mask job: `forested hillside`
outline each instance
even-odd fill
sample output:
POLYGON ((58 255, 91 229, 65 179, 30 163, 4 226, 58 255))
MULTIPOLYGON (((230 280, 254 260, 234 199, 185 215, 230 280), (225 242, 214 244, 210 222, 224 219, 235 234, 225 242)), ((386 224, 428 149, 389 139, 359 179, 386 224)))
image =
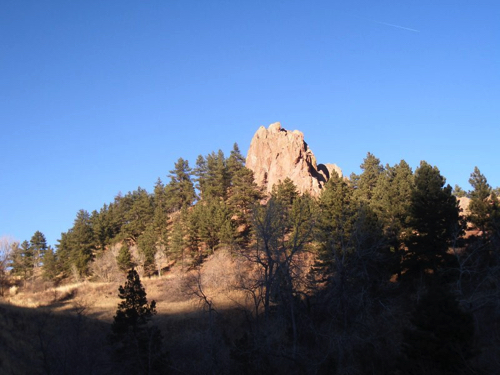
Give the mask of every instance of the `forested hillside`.
MULTIPOLYGON (((2 292, 7 296, 46 280, 54 286, 77 281, 126 282, 119 293, 124 302, 117 310, 113 325, 105 324, 114 340, 101 340, 103 350, 112 354, 95 357, 107 364, 73 373, 112 373, 119 366, 121 373, 197 373, 424 374, 500 374, 500 204, 496 193, 477 167, 470 176, 471 190, 467 192, 457 186, 452 190, 437 167, 422 161, 415 171, 405 162, 385 166, 370 152, 362 162, 360 174, 341 179, 334 171, 317 198, 300 193, 289 178, 274 186, 269 196, 254 182, 253 172, 245 167, 245 161, 236 144, 228 157, 220 150, 198 158, 193 168, 181 157, 170 172, 166 184, 159 178, 151 193, 142 188, 115 197, 114 201, 90 213, 82 209, 77 213, 73 226, 62 234, 55 250, 47 246, 43 233, 36 232, 29 241, 10 244, 1 270, 2 292), (169 316, 146 298, 140 282, 154 276, 157 284, 173 275, 183 275, 192 295, 200 301, 196 324, 203 324, 203 350, 180 339, 183 331, 193 333, 184 319, 162 323, 154 314, 169 316), (130 341, 137 340, 140 354, 134 363, 130 341), (139 302, 132 304, 131 289, 139 293, 139 302), (459 199, 469 202, 466 210, 460 210, 459 199), (123 317, 131 311, 138 316, 131 320, 123 317), (213 271, 218 258, 225 266, 213 271), (220 295, 230 296, 222 305, 220 295), (195 366, 188 366, 192 354, 195 366)), ((58 367, 45 363, 36 373, 65 373, 58 367)), ((37 351, 39 357, 47 358, 43 351, 37 351)))

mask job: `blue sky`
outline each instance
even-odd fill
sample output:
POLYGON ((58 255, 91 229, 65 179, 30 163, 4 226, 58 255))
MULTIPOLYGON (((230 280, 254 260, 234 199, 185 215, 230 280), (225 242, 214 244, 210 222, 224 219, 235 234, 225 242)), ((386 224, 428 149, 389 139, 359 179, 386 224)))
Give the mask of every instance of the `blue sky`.
POLYGON ((357 172, 368 150, 390 165, 405 159, 414 169, 422 159, 438 167, 451 185, 458 184, 469 190, 468 177, 477 164, 492 186, 500 186, 498 147, 500 136, 500 4, 496 1, 243 1, 0 1, 0 234, 28 240, 36 230, 42 231, 53 246, 62 232, 69 230, 79 209, 93 210, 112 201, 117 193, 133 190, 140 186, 151 191, 158 176, 164 180, 179 156, 194 164, 197 155, 220 149, 228 153, 236 141, 245 155, 257 127, 280 121, 285 128, 301 130, 319 162, 337 163, 346 174, 357 172))

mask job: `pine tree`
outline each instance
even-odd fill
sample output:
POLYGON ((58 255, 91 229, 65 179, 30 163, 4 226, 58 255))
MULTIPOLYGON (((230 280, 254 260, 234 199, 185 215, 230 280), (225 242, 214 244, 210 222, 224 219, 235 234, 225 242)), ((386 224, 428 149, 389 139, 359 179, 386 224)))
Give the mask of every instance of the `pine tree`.
POLYGON ((45 235, 39 231, 36 231, 33 235, 30 241, 30 245, 33 256, 33 264, 35 268, 39 267, 43 261, 43 258, 47 249, 47 245, 45 235))
POLYGON ((136 242, 139 237, 153 221, 154 215, 154 209, 153 198, 145 189, 139 188, 135 191, 126 195, 125 199, 125 203, 127 200, 131 202, 126 204, 130 207, 124 211, 124 215, 125 223, 121 230, 123 239, 130 239, 136 242))
POLYGON ((201 262, 203 256, 201 247, 200 228, 199 224, 200 220, 200 208, 203 203, 199 202, 193 207, 193 209, 187 213, 185 217, 186 229, 186 245, 191 253, 191 254, 196 253, 196 261, 201 262))
POLYGON ((57 267, 59 272, 63 272, 68 276, 74 266, 81 276, 88 274, 88 270, 89 262, 93 259, 96 248, 95 244, 95 240, 89 213, 84 210, 79 210, 72 228, 67 232, 61 234, 61 239, 58 240, 56 256, 57 260, 57 267))
POLYGON ((491 272, 498 269, 500 262, 500 203, 499 198, 488 183, 486 178, 476 166, 469 181, 474 189, 469 193, 470 197, 468 220, 481 232, 479 234, 468 239, 470 249, 467 249, 467 253, 476 261, 475 270, 478 274, 486 276, 491 272))
POLYGON ((380 163, 379 159, 369 152, 368 152, 366 157, 360 167, 362 171, 361 175, 355 179, 356 181, 355 197, 364 201, 369 202, 372 198, 375 189, 380 175, 384 169, 380 163))
POLYGON ((61 237, 58 241, 56 248, 56 257, 58 260, 57 265, 58 271, 62 272, 66 275, 69 275, 71 267, 72 261, 71 252, 70 235, 71 231, 61 233, 61 237))
POLYGON ((196 166, 193 171, 194 177, 195 175, 196 188, 199 192, 201 194, 205 189, 205 185, 206 177, 208 170, 206 158, 201 155, 200 154, 197 158, 196 162, 196 166))
POLYGON ((28 242, 25 240, 21 246, 18 242, 13 242, 11 249, 10 260, 11 274, 22 277, 23 280, 25 280, 31 275, 33 268, 33 264, 32 257, 30 257, 30 247, 28 242))
POLYGON ((33 264, 30 260, 28 265, 26 264, 25 255, 25 251, 18 242, 14 242, 11 247, 10 260, 11 274, 17 276, 21 276, 25 280, 28 276, 31 269, 32 271, 33 264))
POLYGON ((186 245, 185 234, 185 220, 187 213, 186 211, 181 211, 181 213, 174 221, 172 227, 171 235, 169 245, 169 252, 177 259, 181 260, 182 267, 184 270, 185 260, 185 249, 186 245))
POLYGON ((193 183, 191 180, 191 175, 192 171, 187 160, 180 157, 174 166, 174 170, 171 170, 169 176, 171 180, 166 188, 167 202, 167 207, 173 212, 192 205, 196 197, 193 183))
POLYGON ((32 273, 34 265, 34 253, 32 248, 29 242, 25 240, 21 244, 21 249, 23 261, 23 266, 26 271, 30 274, 32 273))
POLYGON ((192 224, 197 227, 197 234, 202 242, 206 244, 206 245, 211 253, 221 244, 233 244, 235 237, 235 226, 232 217, 232 212, 227 204, 219 199, 215 198, 209 198, 211 199, 206 199, 196 205, 193 219, 196 221, 192 224))
POLYGON ((115 364, 122 372, 133 374, 141 373, 146 374, 164 373, 168 369, 162 368, 165 358, 161 348, 162 342, 161 334, 157 327, 149 324, 152 318, 156 313, 156 305, 155 300, 148 304, 145 290, 136 271, 133 269, 128 272, 126 284, 119 287, 119 297, 122 301, 118 305, 112 326, 110 340, 115 346, 115 364))
POLYGON ((354 189, 336 174, 333 174, 325 186, 319 200, 319 217, 316 232, 316 236, 319 246, 319 260, 315 270, 327 280, 326 290, 337 294, 343 313, 347 313, 348 288, 366 288, 371 286, 373 289, 390 278, 391 274, 392 258, 380 221, 366 202, 357 200, 354 196, 354 189))
POLYGON ((282 204, 286 207, 291 207, 295 199, 299 198, 299 193, 295 185, 291 179, 288 177, 283 181, 279 180, 278 184, 273 185, 271 193, 271 197, 282 204))
POLYGON ((168 210, 167 195, 165 191, 165 188, 161 180, 159 177, 154 190, 154 211, 153 224, 158 240, 158 245, 163 249, 167 248, 168 242, 168 210))
POLYGON ((376 187, 373 192, 373 197, 370 205, 374 211, 384 223, 386 234, 396 240, 400 240, 401 233, 409 227, 410 209, 411 198, 414 187, 414 180, 413 173, 409 165, 403 159, 401 162, 392 167, 388 166, 385 169, 380 175, 376 187))
POLYGON ((240 151, 237 143, 234 143, 233 148, 227 161, 227 166, 231 181, 237 173, 245 167, 245 159, 241 153, 240 151))
POLYGON ((494 200, 491 199, 492 189, 488 183, 486 178, 480 171, 478 167, 475 167, 473 172, 470 177, 469 182, 474 189, 470 192, 469 192, 471 200, 469 206, 470 213, 469 217, 469 221, 482 231, 487 231, 492 211, 494 200))
MULTIPOLYGON (((197 177, 197 188, 200 192, 201 198, 204 199, 216 198, 226 200, 229 187, 231 183, 231 174, 228 165, 228 161, 226 160, 223 152, 220 149, 217 153, 213 152, 206 156, 206 158, 200 155, 197 160, 196 164, 197 166, 194 172, 197 177)), ((236 167, 236 155, 233 159, 233 168, 236 167)))
POLYGON ((263 194, 261 190, 254 181, 254 172, 246 168, 243 168, 238 170, 233 177, 228 200, 228 204, 233 208, 235 212, 242 213, 248 212, 254 204, 263 198, 263 194))
POLYGON ((388 164, 385 169, 380 175, 371 200, 369 205, 382 223, 384 232, 394 257, 394 272, 398 272, 399 267, 399 263, 404 252, 406 236, 411 233, 410 226, 410 209, 412 192, 414 188, 414 178, 413 173, 409 165, 403 159, 401 162, 391 167, 388 164))
POLYGON ((216 198, 226 200, 231 178, 225 157, 223 152, 220 149, 217 154, 213 152, 207 156, 206 160, 207 162, 207 171, 205 181, 205 187, 202 193, 202 198, 205 199, 216 198))
POLYGON ((156 268, 155 265, 155 256, 157 251, 159 251, 157 245, 157 237, 154 228, 151 223, 138 238, 137 243, 140 252, 145 255, 145 260, 144 267, 147 274, 152 274, 156 268))
POLYGON ((412 193, 410 211, 411 216, 410 223, 413 233, 407 240, 407 246, 408 250, 403 261, 404 277, 407 281, 429 280, 438 276, 447 268, 451 267, 455 259, 448 251, 448 247, 452 238, 459 228, 459 210, 457 200, 452 194, 452 189, 450 185, 445 186, 445 178, 441 176, 437 167, 433 167, 423 160, 415 173, 415 188, 412 193))
POLYGON ((54 280, 56 277, 58 273, 58 269, 57 264, 58 261, 56 256, 52 248, 51 249, 50 245, 45 253, 43 265, 43 275, 45 279, 50 280, 54 280))
POLYGON ((71 264, 75 265, 81 276, 82 275, 88 274, 88 268, 89 262, 94 258, 95 246, 94 236, 90 219, 90 216, 88 212, 84 210, 80 210, 77 214, 73 227, 68 234, 69 245, 70 249, 70 258, 71 264))
POLYGON ((467 193, 457 184, 456 183, 453 189, 453 195, 457 197, 458 198, 462 198, 467 196, 467 193))
POLYGON ((237 170, 233 176, 228 198, 227 203, 236 217, 236 223, 238 227, 238 241, 247 242, 250 240, 250 232, 252 217, 252 209, 264 196, 261 189, 255 184, 253 172, 244 167, 237 170))
POLYGON ((317 236, 320 243, 320 259, 323 263, 323 267, 331 268, 338 254, 351 252, 352 248, 352 241, 351 236, 354 227, 356 211, 353 202, 353 190, 344 180, 339 177, 337 173, 333 173, 323 190, 319 200, 320 215, 318 225, 318 232, 317 236))
POLYGON ((146 297, 147 295, 136 270, 132 269, 128 271, 126 284, 119 287, 119 298, 123 301, 119 303, 112 327, 113 333, 119 335, 124 333, 131 329, 138 329, 148 323, 152 316, 156 314, 156 304, 154 300, 149 305, 146 297))
POLYGON ((128 272, 132 266, 132 260, 129 247, 126 241, 124 241, 121 246, 118 254, 116 259, 118 267, 119 267, 121 271, 128 272))
POLYGON ((119 234, 119 230, 113 222, 112 219, 111 205, 104 204, 104 205, 98 212, 94 210, 91 215, 91 223, 95 241, 96 248, 101 251, 104 251, 106 246, 110 244, 112 239, 119 234))

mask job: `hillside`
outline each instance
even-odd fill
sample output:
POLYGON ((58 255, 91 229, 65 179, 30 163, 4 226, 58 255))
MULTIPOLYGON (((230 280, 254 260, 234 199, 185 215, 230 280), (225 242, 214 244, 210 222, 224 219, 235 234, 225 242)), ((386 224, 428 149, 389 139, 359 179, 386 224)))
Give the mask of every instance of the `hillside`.
POLYGON ((158 179, 151 194, 141 187, 90 213, 80 209, 73 226, 63 233, 55 251, 47 246, 43 233, 37 231, 29 241, 2 244, 1 286, 3 291, 0 343, 4 349, 0 362, 2 373, 79 374, 135 373, 230 374, 234 373, 319 374, 461 374, 498 373, 500 290, 500 203, 495 191, 477 167, 471 175, 471 192, 449 186, 437 167, 422 161, 414 171, 405 161, 386 167, 370 152, 361 164, 362 173, 345 178, 336 165, 318 164, 301 131, 288 132, 277 123, 256 132, 246 159, 235 144, 228 158, 221 150, 197 158, 194 169, 181 157, 170 172, 167 185, 158 179), (133 274, 142 285, 127 286, 133 274), (140 297, 143 286, 148 300, 140 297))

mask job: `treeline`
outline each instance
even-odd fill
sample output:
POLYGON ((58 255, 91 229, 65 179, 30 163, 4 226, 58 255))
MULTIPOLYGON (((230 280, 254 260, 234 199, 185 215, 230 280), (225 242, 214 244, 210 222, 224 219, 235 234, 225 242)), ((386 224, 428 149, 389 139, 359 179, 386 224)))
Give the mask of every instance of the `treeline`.
POLYGON ((414 173, 406 162, 383 167, 378 159, 369 153, 361 166, 362 173, 345 180, 334 174, 327 183, 319 199, 298 195, 291 182, 286 181, 276 187, 267 205, 257 207, 254 216, 255 246, 245 254, 261 271, 258 282, 244 284, 243 290, 258 296, 255 318, 245 337, 233 351, 237 355, 255 355, 244 360, 244 368, 251 373, 276 372, 358 374, 491 374, 500 371, 499 355, 500 267, 500 201, 477 167, 471 175, 468 212, 461 212, 457 198, 437 168, 423 161, 414 173), (314 263, 311 268, 300 259, 303 253, 311 253, 314 263))
MULTIPOLYGON (((496 193, 477 167, 471 174, 468 211, 461 212, 457 196, 462 196, 463 190, 449 186, 437 167, 423 161, 414 172, 404 160, 394 166, 384 165, 370 152, 361 165, 361 173, 345 179, 333 174, 318 198, 300 194, 289 178, 274 187, 269 198, 254 184, 252 172, 244 167, 244 160, 236 144, 227 159, 221 151, 197 158, 195 169, 191 169, 187 161, 179 159, 169 176, 170 182, 165 185, 159 179, 152 195, 141 189, 115 198, 114 202, 95 212, 79 211, 73 227, 61 236, 56 252, 40 250, 28 267, 42 264, 48 278, 92 276, 94 264, 106 254, 113 245, 120 248, 114 259, 122 270, 140 266, 146 275, 161 271, 161 264, 177 263, 193 268, 202 265, 205 258, 223 247, 246 262, 247 271, 239 276, 237 288, 252 302, 246 308, 247 320, 236 339, 226 331, 231 328, 210 318, 210 340, 227 349, 228 356, 219 358, 217 353, 210 354, 210 372, 274 373, 401 374, 487 374, 500 372, 500 205, 496 193)), ((202 282, 198 280, 198 293, 209 302, 202 288, 202 282)))
POLYGON ((180 158, 168 176, 170 181, 165 185, 159 177, 152 194, 141 188, 123 195, 117 195, 112 203, 90 213, 84 210, 78 212, 72 228, 61 235, 53 260, 44 263, 45 273, 48 278, 76 276, 85 277, 92 275, 92 263, 104 255, 110 246, 117 244, 121 247, 117 257, 120 268, 127 270, 131 265, 142 266, 146 275, 152 275, 167 259, 171 261, 181 260, 188 266, 198 262, 222 244, 234 245, 248 243, 250 234, 251 207, 264 196, 254 182, 252 172, 244 167, 244 160, 236 143, 227 159, 222 151, 197 158, 195 169, 190 167, 188 161, 180 158), (135 247, 138 252, 135 257, 130 254, 130 247, 135 247))

